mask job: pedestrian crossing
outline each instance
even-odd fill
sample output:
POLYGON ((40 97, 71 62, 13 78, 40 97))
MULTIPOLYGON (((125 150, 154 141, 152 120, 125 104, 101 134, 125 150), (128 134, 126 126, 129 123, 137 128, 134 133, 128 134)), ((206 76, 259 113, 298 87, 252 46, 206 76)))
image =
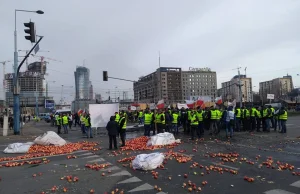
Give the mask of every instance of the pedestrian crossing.
MULTIPOLYGON (((269 190, 265 192, 263 193, 265 194, 299 194, 297 193, 296 193, 280 189, 271 189, 273 190, 269 190)), ((295 182, 291 184, 290 185, 290 186, 295 187, 300 189, 300 180, 295 182)))
MULTIPOLYGON (((152 190, 154 194, 167 194, 164 192, 155 192, 154 187, 148 183, 143 182, 142 180, 135 176, 130 173, 130 172, 119 167, 114 165, 111 165, 109 168, 105 168, 100 170, 101 172, 105 172, 109 171, 111 173, 106 177, 122 177, 122 179, 118 182, 115 184, 122 186, 122 185, 126 185, 127 187, 125 188, 130 188, 130 184, 134 184, 135 186, 132 185, 132 188, 127 191, 124 192, 129 193, 135 193, 144 192, 152 190), (136 186, 137 183, 139 183, 139 186, 136 186)), ((76 152, 77 159, 81 160, 85 160, 85 163, 90 164, 112 164, 110 163, 105 160, 105 159, 98 155, 96 155, 88 151, 77 153, 76 152)))

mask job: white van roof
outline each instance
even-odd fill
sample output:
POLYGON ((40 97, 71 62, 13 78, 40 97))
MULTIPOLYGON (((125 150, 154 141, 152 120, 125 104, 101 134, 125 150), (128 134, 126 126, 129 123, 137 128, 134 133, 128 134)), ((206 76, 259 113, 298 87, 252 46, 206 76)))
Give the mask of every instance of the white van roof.
POLYGON ((61 110, 56 110, 56 112, 71 112, 71 109, 59 109, 61 110))

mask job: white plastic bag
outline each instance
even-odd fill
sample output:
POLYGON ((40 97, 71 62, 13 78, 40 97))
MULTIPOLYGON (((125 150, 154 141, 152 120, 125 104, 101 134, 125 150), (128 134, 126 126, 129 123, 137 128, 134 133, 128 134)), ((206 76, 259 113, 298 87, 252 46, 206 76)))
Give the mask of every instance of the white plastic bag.
POLYGON ((30 147, 35 143, 32 142, 28 142, 26 143, 17 143, 9 144, 7 148, 2 152, 6 153, 26 153, 28 152, 30 147))
POLYGON ((135 159, 132 161, 132 165, 133 169, 151 170, 155 169, 162 164, 165 157, 164 156, 162 153, 152 153, 150 154, 141 154, 137 155, 135 159))
POLYGON ((35 144, 44 145, 52 145, 61 146, 66 144, 66 141, 63 139, 58 135, 54 132, 52 131, 48 131, 42 135, 38 136, 34 141, 35 144))
POLYGON ((160 133, 156 135, 152 136, 151 137, 148 141, 147 144, 147 146, 158 145, 167 145, 172 144, 176 142, 180 143, 180 140, 176 140, 173 134, 168 132, 163 132, 165 133, 160 133))

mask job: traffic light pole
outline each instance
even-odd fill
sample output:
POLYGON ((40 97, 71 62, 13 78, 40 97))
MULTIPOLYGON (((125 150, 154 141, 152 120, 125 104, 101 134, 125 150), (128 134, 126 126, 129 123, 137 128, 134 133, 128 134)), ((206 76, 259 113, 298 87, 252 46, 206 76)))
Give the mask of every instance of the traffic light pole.
MULTIPOLYGON (((15 58, 14 63, 14 69, 16 66, 14 77, 14 89, 13 93, 14 99, 14 111, 13 109, 14 117, 14 135, 20 135, 20 101, 19 97, 20 91, 18 81, 18 75, 21 67, 26 60, 34 49, 39 43, 43 38, 44 37, 40 37, 40 38, 35 44, 32 48, 27 54, 22 61, 18 67, 17 64, 17 59, 15 58)), ((15 57, 18 55, 16 51, 16 40, 15 43, 15 57)))

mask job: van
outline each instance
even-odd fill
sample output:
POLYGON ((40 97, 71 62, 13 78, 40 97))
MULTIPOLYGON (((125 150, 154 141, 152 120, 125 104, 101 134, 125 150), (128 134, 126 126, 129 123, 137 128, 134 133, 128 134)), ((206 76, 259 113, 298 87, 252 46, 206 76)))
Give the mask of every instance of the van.
POLYGON ((51 115, 48 113, 40 113, 39 116, 39 118, 43 120, 44 119, 49 116, 51 115))
POLYGON ((62 109, 60 110, 56 110, 54 115, 57 116, 55 115, 64 114, 71 114, 71 110, 69 109, 62 109))

